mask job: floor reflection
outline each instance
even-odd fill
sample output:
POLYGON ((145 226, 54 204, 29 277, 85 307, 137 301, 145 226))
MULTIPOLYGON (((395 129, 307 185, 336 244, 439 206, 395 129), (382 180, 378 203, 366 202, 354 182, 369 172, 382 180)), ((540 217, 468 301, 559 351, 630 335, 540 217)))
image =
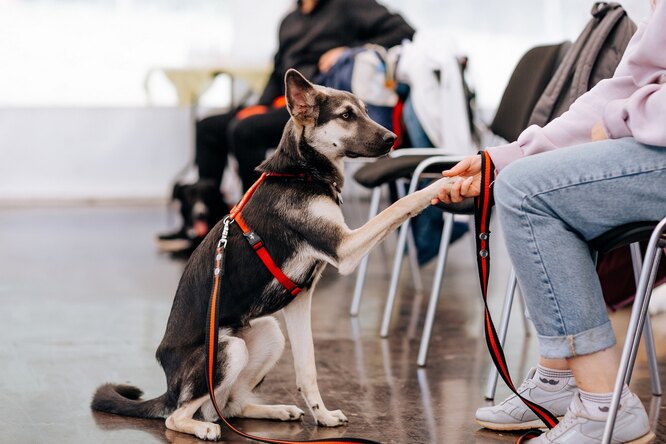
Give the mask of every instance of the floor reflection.
MULTIPOLYGON (((1 443, 199 443, 196 438, 167 430, 161 420, 139 420, 89 411, 90 397, 99 384, 109 381, 137 384, 151 397, 164 391, 164 375, 154 359, 154 349, 160 341, 182 265, 156 254, 150 239, 163 222, 164 208, 99 208, 4 209, 0 210, 0 234, 5 255, 0 268, 0 363, 0 413, 1 443), (43 266, 43 257, 57 258, 51 264, 48 279, 35 278, 34 271, 43 266)), ((319 386, 328 409, 342 409, 351 421, 346 428, 317 428, 309 414, 301 423, 248 420, 233 420, 241 430, 262 436, 295 440, 357 436, 390 444, 515 442, 517 435, 481 430, 473 420, 475 409, 484 404, 483 396, 490 362, 482 332, 482 309, 469 239, 453 245, 445 276, 426 369, 417 369, 416 360, 428 292, 415 293, 405 265, 390 338, 380 340, 378 333, 386 292, 394 239, 389 239, 384 250, 370 256, 369 274, 359 317, 353 320, 347 315, 355 282, 328 269, 313 300, 313 319, 319 386)), ((515 304, 505 348, 513 380, 518 384, 537 359, 536 340, 525 336, 519 304, 515 304)), ((304 405, 296 390, 291 354, 288 350, 257 392, 265 402, 304 405)), ((651 422, 661 442, 666 442, 666 427, 661 414, 661 397, 652 397, 645 358, 641 348, 631 385, 649 409, 651 422)), ((494 265, 489 303, 494 316, 499 316, 509 264, 499 244, 494 247, 494 265)), ((662 377, 666 374, 666 314, 652 318, 662 377)), ((617 332, 626 331, 627 310, 611 315, 617 332)), ((426 290, 431 285, 434 263, 421 269, 426 290)), ((225 430, 223 438, 226 443, 248 442, 225 430)), ((495 399, 499 402, 510 393, 501 381, 495 399)))

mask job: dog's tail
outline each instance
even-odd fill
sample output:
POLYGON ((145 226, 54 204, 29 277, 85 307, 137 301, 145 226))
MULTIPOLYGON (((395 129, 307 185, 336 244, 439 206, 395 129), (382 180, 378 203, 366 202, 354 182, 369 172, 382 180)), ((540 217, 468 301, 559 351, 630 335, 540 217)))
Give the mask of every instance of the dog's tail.
POLYGON ((140 400, 143 393, 139 388, 130 385, 112 384, 104 384, 98 388, 93 397, 91 404, 92 409, 105 412, 126 416, 142 418, 165 418, 169 413, 166 405, 167 393, 150 400, 140 400))

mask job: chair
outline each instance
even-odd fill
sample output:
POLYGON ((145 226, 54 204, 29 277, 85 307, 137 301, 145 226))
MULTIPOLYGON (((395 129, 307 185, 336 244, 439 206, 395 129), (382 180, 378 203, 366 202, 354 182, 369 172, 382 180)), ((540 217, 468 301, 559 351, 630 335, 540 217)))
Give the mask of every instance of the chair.
MULTIPOLYGON (((514 140, 526 125, 531 111, 545 87, 570 43, 566 42, 561 44, 533 48, 525 54, 518 64, 505 91, 490 129, 492 133, 507 140, 514 140)), ((389 158, 380 159, 359 169, 353 178, 363 186, 373 190, 368 218, 374 217, 378 212, 382 186, 403 178, 409 178, 421 161, 444 153, 432 148, 425 149, 407 149, 394 151, 389 158)), ((358 315, 368 263, 367 254, 360 263, 350 313, 352 317, 358 315)), ((446 160, 442 159, 439 169, 451 167, 459 161, 460 157, 451 157, 446 160)), ((410 252, 410 260, 417 289, 420 282, 413 256, 410 252)), ((389 299, 397 290, 397 275, 394 271, 391 278, 392 284, 389 291, 389 299)), ((399 253, 401 258, 405 243, 412 245, 411 236, 405 235, 403 246, 399 253)), ((386 336, 388 331, 383 322, 382 337, 386 336)))
MULTIPOLYGON (((489 128, 493 134, 506 140, 515 140, 527 125, 532 109, 551 78, 568 43, 536 47, 528 51, 517 64, 502 97, 495 117, 489 128)), ((417 362, 419 366, 425 366, 430 339, 446 260, 453 220, 452 212, 471 214, 471 209, 469 205, 460 207, 445 207, 443 236, 438 257, 438 263, 428 305, 425 324, 417 362)), ((381 337, 388 337, 391 320, 397 293, 398 283, 409 225, 409 220, 401 226, 394 259, 393 272, 380 332, 381 337)), ((427 159, 412 173, 409 192, 415 191, 423 173, 450 167, 450 161, 442 156, 435 159, 427 159)))
MULTIPOLYGON (((637 290, 621 359, 604 439, 605 443, 609 443, 623 384, 629 384, 642 332, 645 336, 645 341, 652 391, 654 396, 661 396, 662 392, 651 324, 647 312, 650 296, 659 265, 661 253, 660 249, 666 247, 666 218, 659 222, 638 222, 624 225, 611 230, 594 239, 590 242, 595 260, 598 253, 606 253, 629 244, 631 251, 633 269, 637 290), (641 257, 639 242, 649 240, 644 261, 641 257)), ((502 316, 500 338, 503 343, 510 314, 513 295, 516 285, 515 273, 512 271, 507 288, 502 316)), ((490 400, 494 398, 497 381, 497 372, 493 365, 488 381, 486 399, 490 400)))
MULTIPOLYGON (((439 151, 434 148, 425 148, 423 149, 402 149, 394 151, 388 157, 379 159, 360 168, 354 176, 355 181, 364 187, 372 189, 371 201, 369 211, 368 220, 378 214, 381 196, 383 187, 396 182, 399 198, 415 190, 405 190, 403 185, 400 181, 411 177, 420 163, 434 156, 439 151)), ((351 316, 358 315, 368 265, 369 255, 366 255, 359 264, 356 283, 350 311, 351 316)), ((412 273, 415 282, 415 286, 418 290, 422 289, 414 242, 410 232, 405 231, 403 241, 399 241, 403 246, 407 245, 412 273)), ((421 173, 440 174, 442 167, 451 167, 461 160, 464 156, 452 156, 443 156, 447 159, 437 167, 422 171, 421 173)), ((392 279, 391 286, 398 285, 392 279)), ((395 271, 392 276, 396 275, 395 271)))
POLYGON ((632 260, 637 289, 630 320, 623 349, 603 439, 603 444, 610 444, 623 385, 629 383, 642 333, 644 333, 649 366, 652 391, 655 396, 661 396, 662 392, 660 382, 650 320, 647 312, 652 291, 663 251, 666 246, 666 217, 657 223, 653 222, 629 224, 610 231, 592 241, 592 246, 601 252, 606 252, 624 245, 631 244, 632 260), (637 242, 642 240, 648 240, 648 244, 642 265, 640 250, 637 242))

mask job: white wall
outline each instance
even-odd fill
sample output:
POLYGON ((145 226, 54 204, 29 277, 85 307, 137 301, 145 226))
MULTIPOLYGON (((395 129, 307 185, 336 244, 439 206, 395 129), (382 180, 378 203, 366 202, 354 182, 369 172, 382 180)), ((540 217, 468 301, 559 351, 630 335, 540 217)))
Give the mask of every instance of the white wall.
MULTIPOLYGON (((59 199, 153 198, 167 196, 170 179, 190 158, 188 109, 145 107, 144 77, 150 68, 232 64, 268 65, 276 45, 276 25, 295 0, 94 0, 0 0, 0 113, 0 200, 59 199)), ((593 0, 379 0, 401 13, 417 29, 442 28, 458 38, 460 52, 468 55, 480 107, 493 110, 518 59, 530 46, 575 38, 588 19, 593 0)), ((637 20, 649 13, 649 0, 622 1, 632 17, 637 20)), ((159 103, 173 103, 174 94, 164 92, 164 81, 159 103)), ((220 106, 229 96, 223 92, 211 102, 220 106)))
POLYGON ((168 196, 170 180, 192 158, 190 144, 191 129, 188 118, 188 108, 0 108, 0 200, 4 203, 23 200, 80 199, 159 198, 168 196))

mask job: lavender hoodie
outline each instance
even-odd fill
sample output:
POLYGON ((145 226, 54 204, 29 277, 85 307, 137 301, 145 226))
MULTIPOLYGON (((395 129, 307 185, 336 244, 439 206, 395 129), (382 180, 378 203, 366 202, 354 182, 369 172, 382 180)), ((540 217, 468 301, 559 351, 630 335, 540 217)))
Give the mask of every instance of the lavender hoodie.
POLYGON ((632 137, 642 143, 666 148, 666 0, 659 0, 650 18, 641 24, 627 46, 625 53, 612 78, 603 80, 573 103, 569 110, 543 127, 532 125, 522 132, 516 142, 488 149, 498 172, 513 161, 522 157, 591 141, 591 129, 600 120, 609 139, 632 137))

